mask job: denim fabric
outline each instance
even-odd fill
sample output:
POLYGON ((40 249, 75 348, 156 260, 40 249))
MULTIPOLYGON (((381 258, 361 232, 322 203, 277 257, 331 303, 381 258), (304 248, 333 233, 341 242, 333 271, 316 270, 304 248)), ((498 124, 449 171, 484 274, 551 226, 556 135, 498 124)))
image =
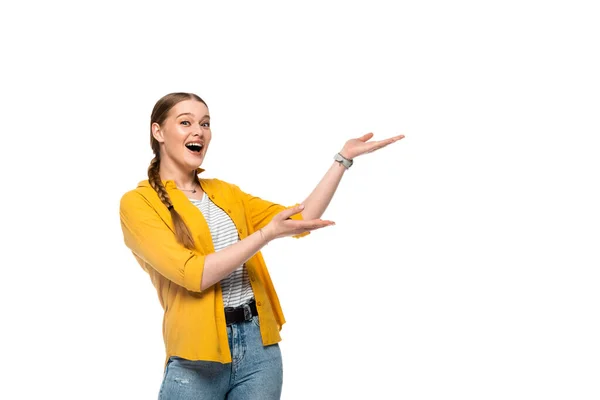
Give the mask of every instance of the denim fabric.
POLYGON ((159 400, 216 400, 220 399, 235 400, 279 400, 281 396, 283 374, 281 352, 277 344, 264 347, 261 340, 258 317, 254 316, 252 320, 227 326, 229 343, 232 356, 232 363, 228 364, 206 361, 191 361, 176 357, 171 357, 167 365, 159 394, 159 400))

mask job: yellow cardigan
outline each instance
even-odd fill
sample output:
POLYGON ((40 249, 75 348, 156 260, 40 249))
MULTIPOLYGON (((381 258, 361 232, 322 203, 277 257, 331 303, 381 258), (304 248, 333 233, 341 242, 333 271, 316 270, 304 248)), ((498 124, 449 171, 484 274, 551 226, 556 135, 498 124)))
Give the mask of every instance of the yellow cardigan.
MULTIPOLYGON (((147 180, 139 183, 136 189, 129 191, 122 196, 120 203, 120 220, 126 246, 130 249, 140 265, 149 275, 164 310, 163 334, 166 350, 165 366, 170 356, 178 356, 186 359, 214 361, 225 363, 231 362, 220 283, 200 291, 205 256, 215 251, 208 226, 199 209, 191 203, 183 192, 178 190, 173 180, 162 181, 175 208, 189 227, 196 244, 195 250, 188 250, 176 241, 170 213, 147 180)), ((237 229, 241 240, 268 224, 275 215, 286 208, 243 192, 235 185, 216 179, 200 179, 201 186, 206 195, 230 216, 237 229)), ((279 332, 285 320, 278 298, 262 256, 259 251, 245 263, 255 297, 260 320, 260 328, 263 344, 268 345, 281 341, 279 332)), ((295 214, 292 219, 302 219, 301 214, 295 214)), ((296 237, 306 236, 307 232, 296 237)))

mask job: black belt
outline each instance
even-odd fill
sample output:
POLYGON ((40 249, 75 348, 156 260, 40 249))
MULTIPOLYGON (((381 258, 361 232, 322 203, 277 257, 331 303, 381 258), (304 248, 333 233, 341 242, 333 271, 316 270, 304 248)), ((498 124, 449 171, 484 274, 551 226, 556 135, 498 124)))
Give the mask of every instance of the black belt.
POLYGON ((241 305, 235 308, 231 307, 225 307, 225 314, 226 324, 229 325, 240 322, 252 320, 253 316, 257 316, 258 314, 255 301, 253 298, 249 303, 241 305))

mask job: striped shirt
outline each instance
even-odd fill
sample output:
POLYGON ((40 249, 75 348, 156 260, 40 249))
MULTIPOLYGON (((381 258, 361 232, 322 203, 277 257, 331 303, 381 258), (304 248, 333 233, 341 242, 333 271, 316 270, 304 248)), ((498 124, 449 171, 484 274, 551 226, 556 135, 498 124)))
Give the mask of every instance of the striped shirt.
MULTIPOLYGON (((222 209, 217 206, 204 193, 202 200, 190 199, 193 204, 199 208, 203 215, 207 223, 210 230, 215 252, 217 252, 239 241, 237 230, 234 224, 230 218, 222 209)), ((235 307, 250 301, 254 296, 245 265, 241 265, 227 277, 220 281, 222 291, 224 307, 235 307)))

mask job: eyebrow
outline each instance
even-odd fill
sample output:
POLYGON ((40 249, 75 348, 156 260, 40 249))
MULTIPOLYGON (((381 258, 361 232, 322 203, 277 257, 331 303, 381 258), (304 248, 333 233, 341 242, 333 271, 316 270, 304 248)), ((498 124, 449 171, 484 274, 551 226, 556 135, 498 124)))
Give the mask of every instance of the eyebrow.
MULTIPOLYGON (((189 115, 193 117, 195 116, 193 115, 195 114, 187 112, 189 113, 183 113, 177 116, 176 118, 178 118, 184 115, 189 115)), ((207 118, 211 119, 210 118, 210 115, 207 114, 203 116, 202 119, 207 118)))

